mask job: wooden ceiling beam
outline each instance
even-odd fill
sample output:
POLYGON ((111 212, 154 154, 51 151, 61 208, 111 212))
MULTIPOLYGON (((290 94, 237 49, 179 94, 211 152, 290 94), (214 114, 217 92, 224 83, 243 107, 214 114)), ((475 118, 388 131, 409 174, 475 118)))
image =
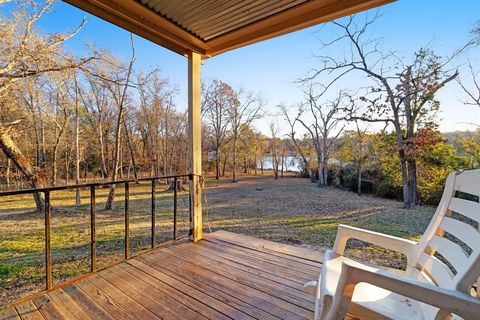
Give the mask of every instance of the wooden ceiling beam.
POLYGON ((206 51, 210 46, 192 34, 166 19, 161 16, 150 9, 135 1, 115 0, 63 0, 66 2, 85 11, 136 34, 175 52, 185 56, 191 51, 204 55, 206 51))

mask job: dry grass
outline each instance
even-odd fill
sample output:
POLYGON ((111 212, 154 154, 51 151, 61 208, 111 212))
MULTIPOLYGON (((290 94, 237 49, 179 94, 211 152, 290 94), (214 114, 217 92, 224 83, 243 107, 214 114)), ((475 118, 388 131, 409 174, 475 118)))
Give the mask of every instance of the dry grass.
MULTIPOLYGON (((222 229, 291 244, 319 248, 332 246, 338 224, 343 223, 413 239, 418 238, 423 232, 434 210, 430 207, 420 207, 410 210, 401 209, 401 203, 369 196, 359 197, 353 193, 331 188, 320 188, 305 179, 287 178, 276 180, 270 177, 241 177, 239 183, 231 183, 227 178, 219 181, 209 180, 204 195, 204 221, 206 232, 222 229)), ((0 206, 0 306, 44 288, 44 224, 43 215, 35 212, 32 196, 16 196, 1 199, 0 206)), ((89 271, 90 241, 89 190, 82 190, 82 207, 74 207, 74 191, 54 191, 51 196, 54 209, 52 216, 52 246, 54 279, 56 284, 89 271)), ((123 189, 119 188, 113 211, 102 210, 108 189, 97 189, 97 252, 99 269, 123 258, 124 230, 124 204, 123 189)), ((145 184, 130 186, 130 204, 131 212, 130 229, 132 254, 137 253, 149 247, 150 239, 150 186, 145 184)), ((172 232, 172 193, 157 192, 156 211, 157 244, 170 239, 172 232)), ((404 265, 401 257, 354 242, 350 254, 360 259, 396 267, 404 265)), ((180 213, 179 220, 180 234, 188 233, 188 193, 182 193, 179 199, 180 213)))
MULTIPOLYGON (((44 215, 35 210, 32 195, 3 197, 0 203, 0 306, 24 296, 43 289, 45 285, 44 228, 44 215)), ((52 270, 55 283, 59 283, 88 272, 90 265, 90 197, 89 190, 82 190, 82 204, 79 208, 75 206, 75 194, 72 190, 51 192, 52 211, 51 234, 52 256, 52 270)), ((97 189, 96 194, 97 211, 96 226, 97 250, 97 265, 100 269, 124 258, 124 188, 118 188, 113 210, 107 211, 102 209, 109 189, 97 189)), ((151 190, 150 184, 130 185, 130 248, 132 255, 150 247, 151 219, 151 190)), ((173 193, 158 191, 156 197, 156 244, 172 239, 173 221, 173 193)), ((180 193, 179 198, 179 235, 186 235, 188 231, 188 193, 180 193)), ((156 188, 164 191, 164 186, 156 188)))
MULTIPOLYGON (((206 192, 208 205, 203 223, 213 231, 221 229, 259 237, 270 240, 316 248, 330 248, 333 244, 337 226, 341 223, 381 232, 410 239, 418 239, 423 233, 436 208, 419 206, 409 210, 402 209, 402 203, 366 195, 360 197, 354 193, 329 187, 320 188, 306 179, 290 178, 281 179, 245 177, 235 184, 224 181, 210 181, 206 192)), ((372 247, 365 247, 361 242, 351 242, 348 254, 362 260, 393 267, 404 267, 403 257, 372 247)))

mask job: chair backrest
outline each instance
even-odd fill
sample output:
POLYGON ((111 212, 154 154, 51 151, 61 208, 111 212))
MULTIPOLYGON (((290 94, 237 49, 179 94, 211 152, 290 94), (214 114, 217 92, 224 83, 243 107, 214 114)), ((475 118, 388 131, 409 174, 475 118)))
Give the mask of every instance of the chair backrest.
POLYGON ((426 231, 418 244, 418 249, 407 270, 407 275, 414 278, 431 283, 440 287, 469 293, 473 284, 480 275, 480 234, 479 230, 480 216, 480 170, 470 170, 459 173, 452 173, 448 176, 441 201, 426 231))

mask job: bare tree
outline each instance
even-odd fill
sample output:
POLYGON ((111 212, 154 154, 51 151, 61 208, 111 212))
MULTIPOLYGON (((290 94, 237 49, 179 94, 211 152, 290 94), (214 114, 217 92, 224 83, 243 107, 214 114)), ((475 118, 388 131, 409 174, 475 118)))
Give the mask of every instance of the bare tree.
POLYGON ((274 174, 275 179, 278 179, 279 175, 280 155, 280 148, 281 140, 279 137, 279 130, 278 126, 274 123, 272 122, 270 125, 270 151, 272 167, 274 174))
MULTIPOLYGON (((116 84, 122 79, 116 78, 115 82, 109 82, 111 92, 114 100, 118 108, 117 121, 114 134, 115 144, 114 143, 115 149, 112 167, 111 182, 116 181, 119 167, 120 153, 121 126, 124 120, 125 106, 127 98, 127 92, 134 63, 136 58, 135 53, 135 48, 132 34, 130 34, 132 54, 126 72, 123 85, 116 84)), ((105 204, 105 210, 111 210, 115 195, 115 184, 111 184, 107 200, 105 204)))
POLYGON ((467 86, 464 82, 459 79, 458 78, 458 83, 459 83, 462 89, 467 96, 467 98, 464 102, 464 104, 480 107, 480 81, 479 72, 475 71, 472 63, 470 61, 468 65, 470 73, 472 82, 472 83, 471 87, 467 86))
POLYGON ((36 77, 44 74, 69 69, 76 69, 95 58, 92 57, 76 59, 63 52, 61 48, 64 42, 76 35, 81 29, 85 23, 85 19, 73 32, 65 34, 54 34, 42 35, 37 32, 34 27, 35 23, 47 12, 48 12, 55 1, 53 0, 46 0, 44 4, 40 4, 33 0, 27 0, 25 1, 15 2, 17 6, 11 17, 2 16, 0 20, 0 36, 2 40, 0 47, 0 97, 4 96, 15 83, 24 79, 32 77, 36 77))
MULTIPOLYGON (((74 85, 74 92, 72 95, 74 100, 75 118, 74 123, 75 121, 75 182, 77 185, 80 184, 80 109, 79 102, 80 104, 79 90, 80 92, 76 71, 73 75, 74 85)), ((81 199, 80 188, 76 188, 76 206, 81 206, 81 199)), ((68 182, 68 170, 66 174, 68 182)))
POLYGON ((212 131, 215 145, 215 157, 216 179, 218 180, 220 176, 220 152, 227 139, 227 134, 230 123, 229 111, 237 101, 234 90, 227 84, 218 80, 213 80, 203 91, 203 103, 202 108, 203 116, 208 124, 212 127, 212 131))
POLYGON ((232 176, 232 182, 237 182, 236 172, 237 170, 237 144, 240 136, 248 129, 252 122, 260 117, 260 111, 264 104, 260 96, 254 96, 253 93, 245 93, 243 89, 234 92, 234 99, 228 110, 229 122, 231 125, 231 133, 233 157, 232 176))
POLYGON ((151 175, 158 175, 162 166, 163 174, 167 175, 173 170, 174 162, 172 157, 175 153, 178 147, 172 141, 173 135, 180 133, 183 127, 184 115, 178 115, 175 109, 173 99, 176 89, 171 87, 167 78, 162 78, 159 69, 155 69, 144 76, 143 72, 137 76, 138 82, 136 86, 140 99, 139 108, 136 115, 137 129, 140 133, 144 152, 150 160, 151 175))
MULTIPOLYGON (((74 32, 63 34, 40 34, 35 30, 34 25, 50 8, 54 1, 50 0, 40 4, 33 0, 15 2, 16 7, 11 16, 1 15, 0 20, 0 36, 2 40, 0 44, 0 99, 8 99, 16 85, 26 79, 40 76, 49 73, 78 68, 95 58, 91 57, 77 59, 66 54, 62 49, 63 43, 75 35, 82 28, 84 20, 74 32)), ((45 181, 39 169, 33 166, 29 160, 23 154, 15 143, 11 134, 12 130, 12 123, 18 123, 18 120, 8 123, 1 123, 0 128, 0 146, 5 155, 16 165, 33 188, 44 185, 45 181)), ((37 192, 34 196, 38 211, 43 209, 43 201, 37 192)))
POLYGON ((70 123, 70 119, 72 111, 71 109, 70 90, 71 80, 68 74, 63 72, 58 72, 52 76, 52 80, 51 82, 52 86, 49 90, 49 98, 52 110, 52 114, 47 113, 47 115, 53 124, 54 130, 54 140, 52 150, 52 181, 53 185, 57 185, 57 179, 58 167, 57 163, 59 147, 70 123))
POLYGON ((316 182, 316 178, 311 166, 311 158, 307 154, 305 150, 303 145, 298 140, 296 136, 296 124, 298 121, 298 117, 292 118, 289 114, 288 108, 284 105, 278 105, 281 111, 290 128, 290 132, 286 134, 288 138, 292 141, 295 147, 303 162, 305 168, 309 176, 311 183, 316 182))
POLYGON ((397 148, 401 165, 404 205, 405 209, 417 203, 416 186, 416 155, 415 135, 418 128, 431 128, 435 126, 434 117, 439 107, 439 103, 435 98, 435 93, 457 77, 459 71, 453 70, 445 70, 452 59, 465 49, 470 43, 454 53, 451 57, 444 59, 438 56, 429 48, 423 48, 417 51, 411 63, 405 63, 393 52, 384 53, 379 48, 381 43, 376 39, 366 39, 369 27, 378 17, 366 18, 362 23, 358 23, 354 15, 344 20, 332 22, 340 30, 341 34, 330 42, 323 43, 324 47, 331 47, 345 41, 350 51, 340 58, 336 58, 329 56, 318 56, 322 63, 320 68, 314 70, 304 81, 308 81, 320 77, 328 77, 332 79, 325 87, 325 91, 346 75, 353 72, 358 72, 365 75, 373 82, 362 99, 365 104, 365 111, 350 117, 369 122, 381 122, 393 125, 396 136, 397 148))
POLYGON ((88 70, 84 69, 85 80, 83 84, 79 89, 79 93, 82 103, 86 110, 86 118, 98 140, 98 147, 100 159, 100 171, 102 179, 109 177, 109 171, 107 165, 106 147, 110 126, 113 122, 113 108, 112 98, 105 83, 108 71, 111 67, 107 61, 114 59, 103 53, 100 59, 90 64, 88 70))
POLYGON ((300 106, 296 120, 306 129, 309 134, 315 149, 318 163, 318 173, 319 177, 318 186, 324 186, 328 185, 328 163, 332 149, 332 147, 343 130, 345 125, 341 123, 345 118, 341 114, 344 109, 343 101, 344 97, 344 93, 340 92, 334 100, 327 102, 319 102, 320 96, 316 96, 314 92, 314 86, 310 85, 306 94, 307 102, 300 106), (306 123, 305 116, 309 119, 312 119, 310 123, 306 123))

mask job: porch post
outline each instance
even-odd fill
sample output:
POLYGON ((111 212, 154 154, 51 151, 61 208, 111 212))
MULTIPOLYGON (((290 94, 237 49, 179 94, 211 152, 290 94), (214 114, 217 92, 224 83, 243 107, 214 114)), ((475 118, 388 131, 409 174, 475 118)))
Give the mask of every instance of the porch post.
POLYGON ((202 239, 202 203, 201 184, 200 177, 202 173, 201 132, 201 81, 200 77, 201 59, 201 55, 194 52, 189 52, 188 57, 188 100, 189 104, 188 109, 189 133, 190 157, 190 172, 193 176, 189 183, 191 209, 190 214, 190 233, 191 239, 195 242, 202 239))

